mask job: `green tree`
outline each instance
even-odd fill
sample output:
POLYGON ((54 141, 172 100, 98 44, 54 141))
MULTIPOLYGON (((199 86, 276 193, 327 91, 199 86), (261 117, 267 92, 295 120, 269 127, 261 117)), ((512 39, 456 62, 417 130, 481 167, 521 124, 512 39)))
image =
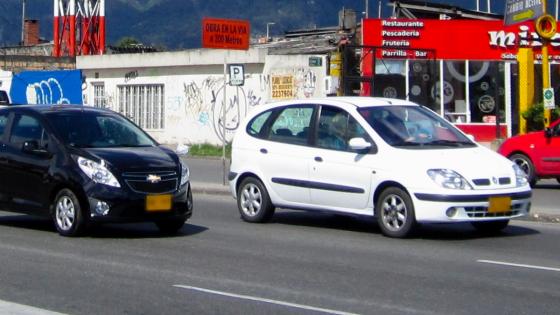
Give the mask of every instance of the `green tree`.
MULTIPOLYGON (((543 130, 544 128, 544 105, 541 101, 541 103, 535 104, 522 113, 522 117, 526 120, 527 124, 527 132, 543 130)), ((560 110, 557 106, 555 109, 551 111, 551 120, 554 121, 560 117, 560 110)))
POLYGON ((122 48, 123 48, 140 45, 142 43, 139 41, 134 37, 130 36, 126 36, 126 37, 121 38, 118 42, 116 46, 122 48))

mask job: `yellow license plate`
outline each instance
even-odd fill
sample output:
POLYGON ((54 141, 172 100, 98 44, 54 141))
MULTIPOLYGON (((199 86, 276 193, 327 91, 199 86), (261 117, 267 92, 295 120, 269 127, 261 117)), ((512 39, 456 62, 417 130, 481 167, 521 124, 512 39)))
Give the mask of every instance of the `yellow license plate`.
POLYGON ((491 197, 490 196, 489 201, 488 213, 494 213, 507 212, 511 210, 511 197, 491 197))
POLYGON ((167 211, 171 210, 172 206, 172 195, 168 194, 163 194, 165 195, 147 195, 146 198, 146 211, 151 212, 163 211, 167 211))

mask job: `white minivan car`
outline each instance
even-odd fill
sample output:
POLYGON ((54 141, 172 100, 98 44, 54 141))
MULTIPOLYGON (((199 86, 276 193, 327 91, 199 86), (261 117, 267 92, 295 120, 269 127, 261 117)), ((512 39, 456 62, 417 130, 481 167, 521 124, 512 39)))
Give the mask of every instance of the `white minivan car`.
POLYGON ((525 174, 517 165, 489 149, 474 142, 470 138, 430 109, 404 100, 362 97, 338 97, 322 99, 292 100, 259 106, 246 117, 233 139, 229 183, 243 220, 250 222, 264 222, 270 219, 276 208, 334 212, 375 217, 383 234, 392 237, 407 237, 418 223, 436 223, 471 222, 474 227, 485 232, 500 231, 508 225, 510 219, 528 214, 531 203, 531 190, 525 174))

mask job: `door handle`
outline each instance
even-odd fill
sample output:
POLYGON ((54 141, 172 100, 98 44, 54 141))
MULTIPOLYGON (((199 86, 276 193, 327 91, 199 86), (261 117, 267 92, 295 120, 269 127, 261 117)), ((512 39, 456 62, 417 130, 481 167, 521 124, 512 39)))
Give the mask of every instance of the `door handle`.
POLYGON ((321 157, 318 156, 313 159, 317 162, 323 162, 323 161, 322 157, 321 157))
POLYGON ((261 153, 266 154, 268 153, 267 149, 263 148, 261 148, 260 151, 261 153))

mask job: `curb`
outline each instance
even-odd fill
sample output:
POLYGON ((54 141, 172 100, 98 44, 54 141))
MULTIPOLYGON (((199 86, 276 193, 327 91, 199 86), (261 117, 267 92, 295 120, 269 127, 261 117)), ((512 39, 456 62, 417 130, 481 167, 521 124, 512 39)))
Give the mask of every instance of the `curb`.
MULTIPOLYGON (((213 183, 195 182, 191 182, 191 185, 193 193, 212 195, 218 195, 231 196, 231 192, 229 186, 213 183)), ((554 215, 535 212, 533 209, 528 216, 514 219, 514 220, 527 221, 537 222, 556 223, 560 223, 560 215, 554 215)))

